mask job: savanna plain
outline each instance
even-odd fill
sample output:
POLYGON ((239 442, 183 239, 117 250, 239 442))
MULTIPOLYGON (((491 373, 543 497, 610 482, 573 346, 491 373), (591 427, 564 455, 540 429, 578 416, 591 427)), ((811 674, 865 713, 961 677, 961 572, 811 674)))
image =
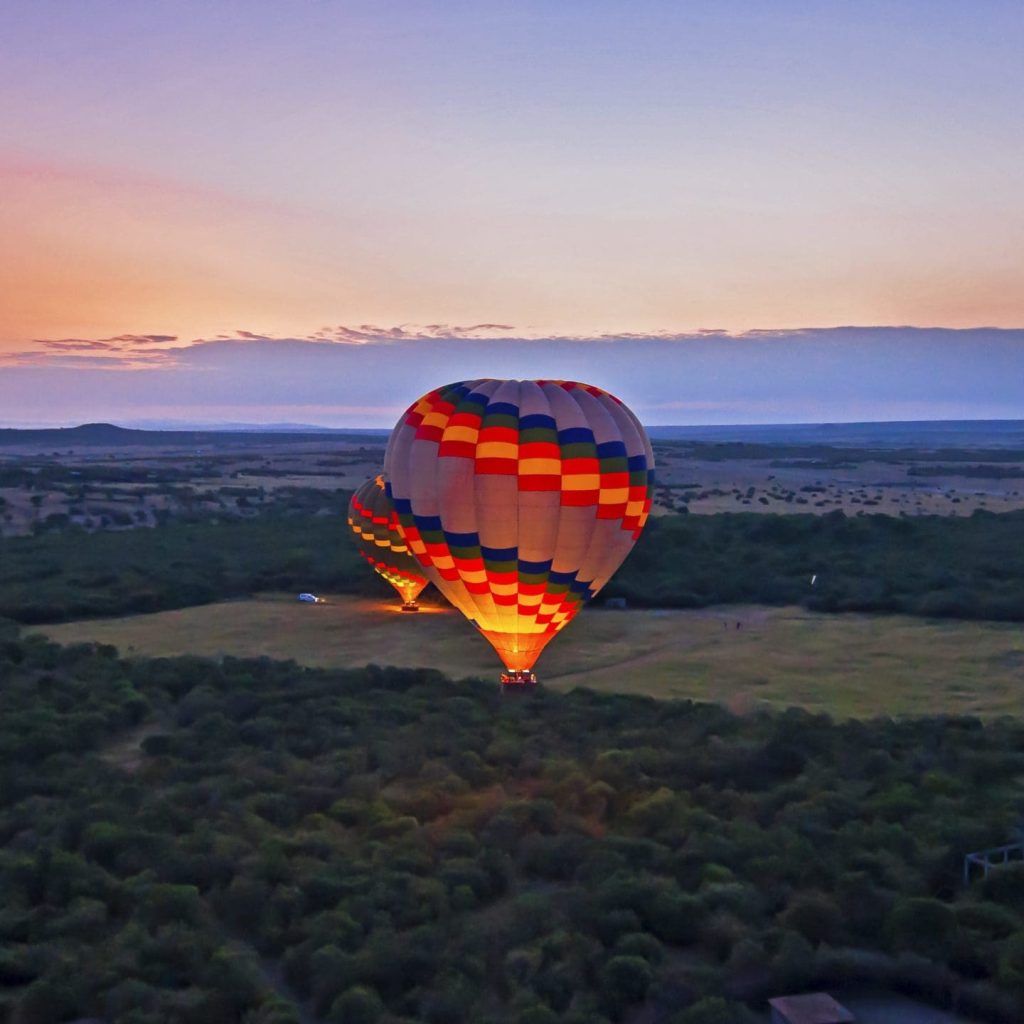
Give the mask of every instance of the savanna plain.
POLYGON ((344 524, 349 493, 379 469, 385 438, 370 434, 163 434, 94 426, 59 432, 0 432, 0 876, 0 1021, 210 1021, 655 1022, 706 1024, 763 1020, 768 996, 819 986, 848 994, 870 1024, 875 989, 912 998, 920 1019, 1020 1021, 1024 991, 1024 868, 1008 864, 965 886, 963 855, 1015 841, 1024 805, 1024 723, 1019 716, 1024 654, 1024 434, 963 431, 941 437, 762 435, 657 438, 657 514, 618 576, 539 661, 540 692, 515 699, 498 694, 493 653, 432 590, 418 615, 398 614, 395 594, 358 559, 344 524), (326 603, 298 604, 297 591, 316 591, 326 603))

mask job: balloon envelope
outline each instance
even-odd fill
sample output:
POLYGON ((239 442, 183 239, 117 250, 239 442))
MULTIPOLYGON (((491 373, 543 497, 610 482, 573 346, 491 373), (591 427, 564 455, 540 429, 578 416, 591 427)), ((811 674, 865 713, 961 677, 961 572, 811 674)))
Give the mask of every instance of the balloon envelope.
POLYGON ((391 435, 385 460, 385 474, 402 535, 432 583, 482 631, 511 673, 528 672, 545 646, 603 586, 628 554, 646 522, 652 498, 654 461, 650 443, 636 416, 617 398, 596 387, 574 382, 487 379, 458 382, 427 393, 406 411, 391 435))
POLYGON ((414 602, 428 582, 418 561, 410 555, 405 541, 399 532, 392 502, 387 495, 383 478, 379 474, 375 479, 366 481, 351 497, 348 510, 348 523, 353 532, 359 552, 377 573, 392 584, 407 605, 414 602))

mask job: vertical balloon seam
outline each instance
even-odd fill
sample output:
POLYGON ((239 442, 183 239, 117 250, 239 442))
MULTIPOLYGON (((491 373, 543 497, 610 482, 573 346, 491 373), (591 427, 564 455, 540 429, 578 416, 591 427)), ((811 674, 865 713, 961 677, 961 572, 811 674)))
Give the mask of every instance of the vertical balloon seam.
POLYGON ((485 541, 485 536, 488 532, 486 525, 486 515, 482 505, 481 490, 477 479, 480 474, 479 452, 480 440, 487 418, 487 411, 494 396, 501 387, 502 382, 497 379, 488 378, 474 382, 472 393, 483 396, 485 400, 479 416, 480 428, 472 456, 473 472, 473 506, 477 538, 480 548, 486 584, 486 590, 473 595, 481 614, 476 624, 482 630, 497 623, 502 616, 495 592, 490 570, 487 566, 488 559, 485 553, 490 547, 485 541))
POLYGON ((386 493, 383 476, 379 475, 374 481, 373 502, 372 506, 376 519, 382 520, 383 543, 378 541, 379 545, 387 548, 392 554, 391 562, 395 565, 388 565, 389 570, 399 577, 399 583, 389 579, 407 603, 414 601, 428 584, 428 580, 420 571, 419 563, 412 555, 400 534, 393 530, 394 510, 393 503, 386 493))
MULTIPOLYGON (((522 533, 522 523, 523 503, 517 500, 516 511, 516 649, 522 648, 521 633, 523 616, 521 611, 522 605, 522 599, 521 566, 523 562, 521 555, 523 538, 522 533)), ((519 473, 522 455, 522 429, 523 381, 516 382, 517 434, 517 495, 519 486, 519 473)))
POLYGON ((515 662, 520 660, 521 617, 519 610, 520 587, 519 582, 520 503, 519 496, 520 412, 520 381, 508 380, 499 383, 489 400, 481 438, 490 431, 489 437, 507 438, 507 432, 511 434, 511 441, 496 440, 497 449, 493 463, 486 455, 475 463, 481 471, 480 487, 486 491, 507 491, 510 482, 512 491, 509 500, 514 501, 514 515, 511 519, 511 531, 507 532, 501 514, 497 518, 489 547, 496 566, 505 566, 504 571, 496 569, 496 575, 505 576, 504 580, 495 579, 491 587, 497 611, 496 619, 492 627, 493 632, 503 638, 506 645, 510 643, 515 662))
MULTIPOLYGON (((629 524, 630 496, 634 493, 633 474, 643 472, 643 503, 647 503, 649 463, 653 460, 647 454, 646 434, 642 429, 635 417, 629 414, 624 405, 610 396, 601 396, 599 400, 613 421, 623 441, 625 454, 626 492, 622 520, 617 524, 625 535, 616 537, 616 551, 607 553, 610 557, 601 560, 600 568, 591 582, 593 593, 600 591, 628 555, 642 526, 633 529, 629 524), (642 470, 632 468, 642 459, 642 470), (616 559, 615 554, 620 549, 625 552, 616 559)), ((642 508, 639 517, 643 518, 642 508)))
MULTIPOLYGON (((482 563, 482 556, 477 553, 480 547, 479 526, 479 516, 477 511, 475 481, 465 481, 469 489, 469 494, 457 496, 464 502, 466 509, 472 511, 470 537, 475 537, 476 544, 466 547, 453 546, 453 540, 457 537, 464 541, 466 536, 461 524, 459 533, 453 530, 454 524, 451 515, 445 515, 445 507, 450 503, 452 482, 441 479, 446 459, 452 456, 441 454, 446 443, 457 443, 448 436, 458 431, 458 424, 452 424, 457 417, 471 415, 468 410, 476 403, 470 399, 478 393, 478 386, 486 381, 463 381, 450 387, 464 389, 453 404, 453 411, 446 417, 435 467, 441 524, 444 534, 444 544, 453 556, 454 567, 463 592, 465 607, 463 612, 472 624, 478 627, 487 613, 486 603, 479 591, 479 582, 473 578, 481 572, 476 562, 482 563), (473 557, 469 558, 464 554, 455 555, 457 551, 473 551, 473 557), (469 608, 474 610, 475 614, 470 614, 469 608)), ((472 467, 458 467, 466 470, 472 467)))
MULTIPOLYGON (((450 559, 452 564, 447 570, 451 579, 438 567, 431 563, 431 567, 441 581, 436 583, 457 608, 473 623, 479 626, 479 619, 486 609, 481 607, 473 588, 466 585, 466 569, 461 555, 457 557, 452 548, 451 513, 450 500, 455 500, 442 479, 444 435, 455 413, 475 391, 477 384, 488 382, 466 381, 443 386, 428 394, 428 398, 437 400, 453 408, 441 414, 445 427, 438 426, 440 430, 437 453, 431 468, 440 529, 440 544, 445 561, 450 559)), ((412 461, 414 441, 409 447, 408 457, 412 461)), ((475 496, 471 493, 464 498, 468 504, 475 496)), ((474 503, 474 525, 477 520, 474 503)))
MULTIPOLYGON (((557 608, 550 600, 544 601, 552 595, 552 576, 555 571, 554 567, 558 558, 559 542, 563 525, 563 507, 560 494, 551 544, 551 557, 544 574, 543 589, 541 603, 538 607, 536 618, 537 625, 544 627, 537 642, 539 649, 537 653, 538 658, 553 634, 550 629, 550 621, 543 621, 550 613, 545 613, 544 607, 557 608)), ((559 428, 557 413, 551 402, 551 397, 544 385, 546 381, 539 384, 550 419, 554 426, 555 439, 557 444, 559 428)))
MULTIPOLYGON (((538 658, 553 634, 546 619, 551 613, 545 612, 545 607, 554 608, 551 600, 551 578, 558 549, 559 532, 561 528, 560 471, 559 466, 559 495, 554 506, 556 510, 555 520, 545 532, 551 558, 542 558, 539 563, 522 557, 522 540, 520 544, 519 577, 521 589, 523 576, 530 577, 530 587, 540 587, 538 595, 530 594, 533 624, 533 642, 538 658), (539 564, 545 564, 544 570, 530 572, 539 564), (540 598, 536 604, 532 604, 533 596, 540 598)), ((557 445, 558 425, 556 414, 543 381, 532 381, 532 385, 538 391, 542 410, 538 415, 543 417, 542 424, 527 429, 539 429, 541 438, 547 430, 554 438, 553 444, 557 445)), ((525 381, 519 386, 522 394, 521 405, 525 402, 525 381)), ((527 444, 522 439, 524 433, 521 429, 521 444, 527 444)), ((545 487, 549 486, 546 481, 538 486, 545 487)), ((521 422, 531 422, 527 416, 521 422)), ((534 474, 526 474, 528 478, 534 474)), ((534 527, 539 530, 539 524, 534 527)))
MULTIPOLYGON (((572 559, 566 558, 565 548, 571 543, 573 532, 580 530, 579 513, 568 510, 580 508, 562 494, 559 505, 559 533, 556 551, 556 560, 574 565, 572 570, 553 570, 557 576, 566 575, 567 579, 554 581, 555 587, 565 583, 566 589, 555 614, 563 616, 555 624, 555 633, 559 631, 578 614, 580 589, 579 571, 592 539, 595 525, 593 517, 588 516, 582 521, 586 531, 585 543, 579 544, 581 553, 572 559)), ((589 426, 581 428, 574 425, 573 419, 587 424, 586 414, 577 401, 568 382, 552 380, 551 385, 558 389, 554 394, 563 404, 556 414, 560 450, 563 463, 576 459, 587 462, 597 456, 589 426), (577 449, 582 444, 586 454, 581 455, 579 450, 568 456, 565 451, 577 449), (580 440, 577 432, 583 429, 589 436, 580 440), (566 416, 566 405, 575 413, 571 418, 566 416)), ((563 488, 566 482, 563 470, 563 488)))
MULTIPOLYGON (((600 510, 600 483, 591 530, 583 556, 580 560, 580 571, 590 575, 590 579, 578 579, 580 598, 572 615, 573 619, 592 598, 596 592, 593 587, 595 576, 593 565, 597 560, 599 549, 603 542, 603 534, 608 532, 601 527, 601 520, 597 517, 600 510)), ((585 420, 592 423, 593 417, 588 414, 585 400, 581 401, 580 392, 587 393, 583 388, 576 386, 570 393, 576 403, 580 408, 585 420)), ((601 469, 600 447, 595 432, 593 442, 599 477, 603 475, 601 469)), ((596 405, 601 406, 600 400, 596 405)), ((602 415, 606 411, 602 408, 602 415)))

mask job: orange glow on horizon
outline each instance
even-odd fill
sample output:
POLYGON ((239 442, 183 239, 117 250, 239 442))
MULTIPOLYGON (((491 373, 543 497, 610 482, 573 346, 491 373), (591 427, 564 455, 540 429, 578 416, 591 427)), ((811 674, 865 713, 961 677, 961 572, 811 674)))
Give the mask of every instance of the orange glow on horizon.
POLYGON ((900 324, 1015 327, 1024 323, 1024 246, 1012 234, 1014 222, 987 215, 975 224, 970 213, 949 214, 959 239, 955 253, 938 242, 935 224, 907 225, 907 237, 894 241, 887 226, 848 218, 835 228, 843 243, 813 235, 795 206, 790 224, 766 224, 764 237, 748 225, 731 229, 721 222, 721 250, 711 240, 711 221, 699 229, 700 257, 665 238, 641 258, 634 252, 626 281, 622 259, 603 256, 615 247, 590 245, 601 223, 573 231, 577 250, 589 253, 577 270, 562 257, 561 244, 547 250, 505 249, 492 268, 476 249, 477 224, 454 221, 446 235, 442 263, 413 236, 402 246, 385 210, 378 225, 356 220, 357 230, 343 231, 341 211, 240 198, 224 190, 204 189, 150 176, 10 158, 0 157, 0 232, 6 242, 0 252, 0 353, 23 351, 37 338, 95 338, 142 330, 177 335, 183 344, 245 328, 279 336, 302 336, 322 323, 510 323, 523 335, 687 331, 709 326, 737 333, 752 329, 900 324), (775 259, 767 256, 789 230, 792 236, 775 259), (501 264, 512 269, 499 288, 493 277, 501 264))

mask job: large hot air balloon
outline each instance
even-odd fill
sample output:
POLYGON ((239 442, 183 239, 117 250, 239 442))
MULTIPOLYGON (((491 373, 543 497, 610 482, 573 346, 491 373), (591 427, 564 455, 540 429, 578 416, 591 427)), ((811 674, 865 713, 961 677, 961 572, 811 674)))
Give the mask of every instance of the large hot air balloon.
POLYGON ((379 474, 375 479, 369 480, 353 493, 348 510, 348 523, 354 534, 359 552, 379 575, 391 583, 403 600, 402 611, 418 611, 416 599, 428 583, 417 560, 410 555, 407 546, 398 529, 393 505, 386 492, 383 479, 379 474))
POLYGON ((505 666, 502 683, 516 685, 536 682, 532 667, 546 645, 608 581, 631 549, 647 520, 653 487, 653 453, 646 433, 633 413, 617 398, 594 386, 574 382, 483 379, 454 383, 429 392, 407 409, 391 435, 385 459, 385 475, 401 533, 429 579, 487 637, 505 666))

